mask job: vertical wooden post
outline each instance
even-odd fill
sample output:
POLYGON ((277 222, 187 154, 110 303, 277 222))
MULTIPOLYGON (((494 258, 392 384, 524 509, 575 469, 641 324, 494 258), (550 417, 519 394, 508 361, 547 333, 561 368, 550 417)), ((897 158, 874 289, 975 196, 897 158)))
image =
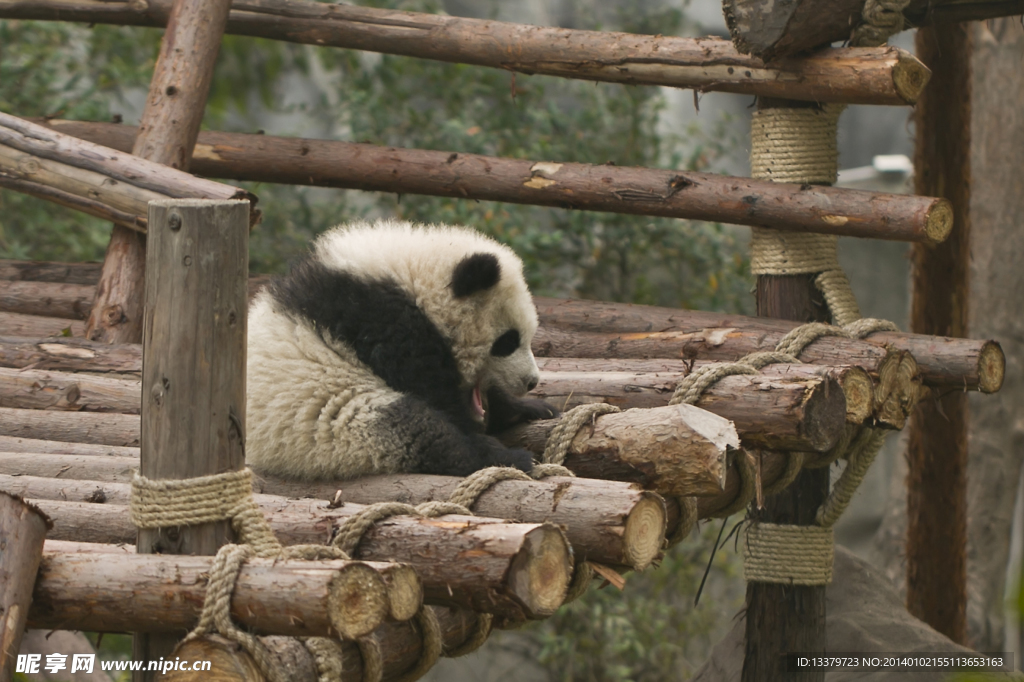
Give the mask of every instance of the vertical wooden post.
MULTIPOLYGON (((215 63, 230 7, 230 0, 174 0, 132 154, 182 170, 187 170, 198 135, 215 63)), ((86 331, 87 338, 110 343, 139 343, 142 331, 146 236, 129 229, 114 225, 86 331)))
MULTIPOLYGON (((824 653, 826 645, 825 629, 826 609, 824 586, 792 586, 752 582, 747 584, 745 655, 742 682, 823 682, 824 671, 784 672, 783 655, 796 652, 824 653)), ((801 275, 762 275, 757 278, 756 299, 758 316, 807 322, 830 322, 831 317, 824 299, 814 284, 815 274, 801 275)), ((778 524, 812 525, 817 511, 829 493, 829 467, 803 470, 786 490, 765 500, 764 509, 754 509, 750 516, 751 520, 778 524)), ((761 99, 759 109, 786 107, 814 107, 812 103, 761 99)))
POLYGON ((33 589, 41 560, 46 533, 52 525, 48 518, 40 511, 20 498, 0 491, 0 682, 8 682, 12 680, 32 598, 33 589))
MULTIPOLYGON (((952 203, 955 229, 942 245, 913 245, 911 332, 964 338, 967 332, 970 172, 970 34, 966 24, 939 24, 917 31, 917 55, 933 72, 932 78, 916 107, 915 193, 943 197, 952 203)), ((921 400, 910 418, 908 448, 907 606, 910 612, 955 641, 966 645, 966 525, 967 405, 965 392, 955 391, 921 400)))
MULTIPOLYGON (((149 478, 182 479, 242 469, 244 461, 246 346, 249 205, 247 201, 171 200, 150 203, 145 322, 143 341, 143 390, 141 440, 141 474, 149 478)), ((227 521, 188 527, 139 531, 137 551, 141 553, 212 555, 233 537, 227 521)), ((134 658, 147 661, 169 656, 178 638, 172 636, 136 635, 134 658)), ((147 673, 133 679, 152 679, 147 673)))

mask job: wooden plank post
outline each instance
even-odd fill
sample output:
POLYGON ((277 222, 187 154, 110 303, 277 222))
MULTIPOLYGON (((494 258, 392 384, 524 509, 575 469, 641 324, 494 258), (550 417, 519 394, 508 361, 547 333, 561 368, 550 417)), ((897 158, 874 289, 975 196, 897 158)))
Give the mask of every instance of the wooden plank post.
MULTIPOLYGON (((925 247, 914 245, 912 255, 911 331, 918 333, 962 337, 967 336, 970 213, 971 51, 970 32, 966 24, 938 24, 917 32, 917 51, 935 72, 931 86, 926 89, 916 111, 915 192, 949 199, 953 207, 955 228, 945 244, 925 247)), ((957 389, 944 394, 936 392, 918 404, 910 419, 908 447, 908 524, 906 549, 908 611, 958 643, 966 644, 967 440, 967 394, 957 389)))
MULTIPOLYGON (((151 479, 182 479, 242 469, 244 465, 247 281, 248 267, 248 202, 186 199, 155 202, 150 205, 143 357, 143 389, 141 442, 141 474, 151 479)), ((233 538, 230 524, 226 521, 195 526, 138 531, 138 553, 211 555, 233 538)), ((179 637, 137 635, 133 652, 136 660, 153 660, 169 656, 179 637)), ((135 680, 154 679, 150 673, 135 673, 135 680)))
MULTIPOLYGON (((824 654, 826 645, 825 626, 826 610, 825 587, 751 582, 747 584, 745 655, 742 682, 823 682, 824 671, 785 672, 783 657, 786 653, 803 652, 824 654)), ((761 275, 757 277, 756 299, 758 316, 809 322, 830 322, 831 316, 822 296, 815 286, 815 274, 795 275, 761 275)), ((752 508, 750 519, 756 522, 792 525, 813 525, 817 511, 829 493, 829 467, 803 470, 787 489, 765 500, 763 509, 752 508)), ((761 99, 759 109, 808 107, 808 103, 761 99)))
POLYGON ((0 682, 9 682, 13 679, 18 655, 32 600, 33 591, 42 555, 46 533, 51 527, 51 522, 42 512, 19 497, 0 491, 0 682))
MULTIPOLYGON (((182 170, 187 170, 199 131, 215 63, 231 4, 231 0, 174 0, 132 153, 137 156, 182 170)), ((146 256, 146 236, 123 226, 114 225, 86 332, 89 339, 111 343, 138 343, 142 337, 143 296, 146 256)))

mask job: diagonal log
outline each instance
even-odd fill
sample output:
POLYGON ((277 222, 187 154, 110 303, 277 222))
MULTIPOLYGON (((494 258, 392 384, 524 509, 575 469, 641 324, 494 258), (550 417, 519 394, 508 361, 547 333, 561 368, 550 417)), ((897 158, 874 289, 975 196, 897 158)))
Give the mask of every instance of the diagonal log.
MULTIPOLYGON (((192 169, 204 175, 267 182, 323 186, 551 206, 565 208, 725 222, 777 229, 910 241, 941 242, 953 226, 945 200, 838 188, 778 183, 697 172, 502 158, 457 152, 408 149, 335 141, 207 132, 200 135, 192 169)), ((51 121, 49 126, 118 148, 129 148, 135 131, 125 125, 51 121)))

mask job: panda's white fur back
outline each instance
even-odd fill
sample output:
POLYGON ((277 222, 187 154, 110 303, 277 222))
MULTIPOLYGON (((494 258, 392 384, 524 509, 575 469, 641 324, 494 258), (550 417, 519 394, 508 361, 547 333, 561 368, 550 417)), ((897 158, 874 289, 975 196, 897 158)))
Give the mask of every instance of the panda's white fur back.
MULTIPOLYGON (((389 423, 408 406, 408 396, 393 389, 358 357, 354 349, 305 318, 283 308, 271 292, 263 290, 250 307, 247 373, 247 461, 260 472, 300 479, 328 479, 413 470, 417 465, 410 453, 410 427, 389 423)), ((463 391, 482 380, 521 395, 527 388, 512 385, 537 369, 528 347, 537 325, 536 314, 523 277, 521 261, 510 249, 472 230, 442 226, 423 227, 397 221, 358 223, 328 231, 315 242, 313 259, 335 272, 346 273, 361 281, 394 281, 426 315, 447 340, 457 364, 463 391), (500 265, 501 277, 495 286, 479 294, 458 299, 451 293, 452 271, 466 256, 477 253, 493 254, 500 265), (493 358, 489 352, 496 334, 508 326, 519 330, 525 347, 509 358, 493 358)))

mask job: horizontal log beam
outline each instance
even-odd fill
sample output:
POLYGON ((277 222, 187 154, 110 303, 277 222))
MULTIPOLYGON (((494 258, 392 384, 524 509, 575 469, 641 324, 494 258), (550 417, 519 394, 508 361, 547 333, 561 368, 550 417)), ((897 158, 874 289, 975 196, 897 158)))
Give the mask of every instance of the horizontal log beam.
POLYGON ((54 412, 41 410, 0 407, 0 436, 104 445, 138 447, 140 443, 140 417, 136 415, 75 412, 54 412))
POLYGON ((138 379, 27 369, 20 370, 0 367, 0 407, 46 410, 106 412, 126 414, 141 414, 141 383, 138 379))
MULTIPOLYGON (((624 483, 558 477, 539 481, 501 481, 483 493, 473 510, 483 517, 505 519, 520 523, 554 523, 564 528, 577 562, 587 560, 642 570, 660 555, 667 528, 667 511, 660 496, 624 483)), ((138 460, 121 461, 127 468, 100 456, 82 464, 82 459, 72 459, 72 467, 64 470, 60 458, 48 458, 36 452, 39 461, 19 476, 0 472, 0 489, 33 499, 129 505, 131 484, 125 482, 138 460), (42 475, 27 475, 31 471, 42 475)), ((290 509, 289 498, 308 498, 333 503, 339 490, 345 503, 368 504, 383 501, 396 501, 414 505, 430 501, 446 501, 462 478, 405 474, 335 482, 298 482, 259 478, 254 488, 271 494, 257 494, 258 505, 271 512, 290 509)), ((0 454, 0 471, 17 469, 16 459, 4 460, 0 454)), ((297 503, 300 510, 309 510, 308 499, 297 503)))
POLYGON ((0 312, 0 329, 6 335, 22 337, 61 337, 66 335, 76 337, 83 337, 85 333, 85 322, 78 320, 65 319, 15 313, 0 312))
POLYGON ((179 170, 71 136, 18 117, 0 112, 0 185, 74 208, 138 231, 146 231, 149 201, 182 198, 221 199, 243 199, 250 202, 249 221, 251 227, 259 221, 259 212, 254 208, 257 198, 247 191, 194 176, 179 170))
MULTIPOLYGON (((542 328, 534 342, 534 353, 540 357, 612 357, 693 359, 731 361, 753 352, 772 350, 779 341, 799 324, 790 321, 717 313, 607 302, 535 297, 542 328), (582 344, 588 333, 591 343, 582 344)), ((916 359, 924 385, 994 392, 1002 385, 1005 367, 1005 357, 997 341, 961 339, 904 333, 881 332, 860 341, 827 336, 810 344, 799 357, 804 362, 823 365, 852 365, 864 368, 875 378, 889 348, 909 353, 916 359)))
POLYGON ((49 370, 70 372, 81 371, 94 373, 103 372, 140 375, 142 366, 142 344, 120 344, 112 345, 74 337, 36 338, 24 336, 0 336, 0 367, 23 369, 49 370))
POLYGON ((42 454, 57 454, 126 457, 139 458, 140 448, 134 447, 111 446, 28 438, 0 435, 0 452, 26 452, 42 454))
MULTIPOLYGON (((356 558, 372 561, 397 561, 411 565, 422 580, 425 601, 429 603, 461 606, 516 621, 549 616, 563 603, 573 566, 571 549, 562 531, 552 524, 513 524, 483 517, 448 515, 436 518, 397 516, 370 527, 353 554, 356 558)), ((137 533, 129 518, 127 506, 56 500, 34 499, 55 524, 50 539, 134 545, 137 533)), ((257 500, 279 540, 285 545, 321 544, 329 540, 340 522, 366 508, 362 505, 348 504, 331 510, 328 502, 257 496, 257 500)), ((10 475, 14 458, 0 452, 3 473, 10 475)), ((62 477, 78 477, 74 467, 63 472, 62 477)), ((128 476, 118 473, 122 486, 128 476)))
MULTIPOLYGON (((543 381, 538 388, 543 388, 545 376, 551 381, 565 382, 558 373, 565 372, 586 376, 604 374, 622 376, 616 383, 615 395, 620 395, 623 401, 631 407, 650 407, 662 404, 670 398, 679 381, 692 372, 711 363, 706 361, 688 361, 668 359, 570 358, 537 358, 543 381)), ((871 417, 874 411, 874 383, 868 373, 859 367, 847 366, 830 367, 817 365, 780 363, 766 366, 760 370, 761 375, 776 380, 798 380, 830 377, 839 384, 846 399, 846 423, 859 425, 871 417)), ((579 397, 574 392, 573 399, 591 403, 593 399, 579 397)))
MULTIPOLYGON (((899 105, 914 104, 931 74, 921 63, 906 52, 890 48, 829 49, 801 59, 780 60, 770 64, 741 54, 728 41, 711 38, 683 38, 543 27, 494 21, 293 0, 259 0, 234 3, 225 32, 306 44, 355 49, 496 68, 521 73, 630 84, 657 85, 820 102, 899 105)), ((150 0, 144 4, 122 0, 40 0, 29 4, 15 0, 0 0, 0 18, 53 20, 165 27, 172 0, 150 0)))
MULTIPOLYGON (((30 628, 86 630, 105 632, 178 632, 190 629, 198 622, 214 557, 198 556, 140 555, 107 545, 107 552, 77 551, 81 543, 46 541, 29 617, 30 628)), ((231 599, 231 615, 236 622, 263 634, 357 638, 374 630, 386 620, 391 609, 387 586, 377 569, 387 565, 342 560, 304 561, 253 558, 242 567, 231 599)), ((415 573, 409 572, 405 578, 414 589, 410 597, 422 597, 415 573)))
MULTIPOLYGON (((472 507, 474 512, 483 516, 525 523, 551 522, 564 528, 577 562, 585 560, 642 570, 658 557, 666 534, 675 528, 669 527, 664 500, 658 495, 628 483, 582 478, 551 477, 535 481, 507 480, 496 483, 482 493, 472 507)), ((345 502, 368 504, 381 501, 396 501, 414 505, 434 501, 446 501, 464 479, 454 477, 419 474, 398 474, 366 477, 347 481, 319 482, 297 482, 258 476, 253 488, 267 494, 333 500, 339 489, 345 502)), ((87 488, 82 493, 92 494, 87 488)))
POLYGON ((63 262, 27 261, 0 259, 0 280, 17 281, 33 281, 72 284, 89 284, 94 285, 99 281, 103 263, 93 262, 67 263, 63 262))
MULTIPOLYGON (((205 176, 264 182, 332 187, 550 206, 572 209, 714 221, 775 229, 907 241, 941 242, 952 228, 952 215, 947 200, 813 185, 796 185, 694 172, 573 163, 543 162, 451 152, 394 148, 361 143, 214 132, 202 132, 193 155, 192 170, 205 176)), ((135 132, 130 126, 53 120, 46 122, 51 128, 116 149, 130 149, 135 132)))
MULTIPOLYGON (((785 450, 825 451, 835 444, 844 429, 846 410, 845 396, 837 381, 827 376, 792 377, 784 378, 761 375, 727 376, 706 390, 695 405, 733 422, 742 442, 751 446, 785 450)), ((640 374, 629 372, 542 372, 539 385, 530 393, 562 409, 569 409, 578 405, 595 402, 612 404, 623 409, 660 407, 668 404, 684 375, 640 374)), ((537 427, 543 432, 551 431, 540 422, 537 427)))

